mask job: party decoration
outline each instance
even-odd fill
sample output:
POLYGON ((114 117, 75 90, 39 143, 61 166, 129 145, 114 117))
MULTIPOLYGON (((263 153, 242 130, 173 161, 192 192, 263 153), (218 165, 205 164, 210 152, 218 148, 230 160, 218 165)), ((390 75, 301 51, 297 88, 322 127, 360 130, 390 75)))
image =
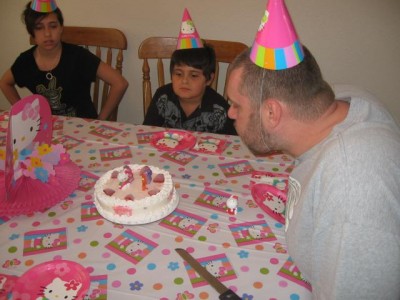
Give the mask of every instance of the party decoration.
POLYGON ((178 130, 171 129, 166 131, 154 133, 150 141, 151 145, 158 149, 162 151, 172 151, 170 150, 179 151, 193 147, 196 143, 196 137, 191 133, 186 131, 178 130))
POLYGON ((273 186, 266 184, 257 184, 252 187, 251 192, 253 198, 259 207, 273 218, 283 224, 285 224, 285 213, 287 197, 285 193, 273 186))
POLYGON ((13 299, 85 299, 85 296, 90 287, 90 276, 87 270, 81 265, 75 262, 66 260, 52 260, 34 266, 24 273, 21 277, 17 279, 13 291, 13 299))
POLYGON ((199 48, 203 48, 203 44, 198 33, 190 15, 187 9, 185 8, 182 20, 180 33, 178 38, 177 47, 178 50, 185 49, 199 48))
POLYGON ((56 0, 33 0, 31 5, 31 9, 37 12, 44 13, 49 13, 54 11, 57 9, 57 5, 55 1, 56 0))
POLYGON ((10 110, 5 154, 0 155, 0 178, 0 216, 11 216, 39 211, 49 208, 65 198, 77 188, 80 178, 80 169, 70 159, 69 155, 62 144, 52 144, 52 117, 48 102, 42 95, 32 95, 18 101, 10 110))
POLYGON ((262 19, 251 50, 250 59, 258 66, 271 70, 278 70, 287 69, 295 66, 303 60, 304 56, 303 50, 290 16, 285 4, 283 0, 269 0, 267 7, 262 19))
POLYGON ((231 215, 236 215, 237 213, 238 200, 238 196, 235 195, 231 195, 226 201, 227 213, 231 215))

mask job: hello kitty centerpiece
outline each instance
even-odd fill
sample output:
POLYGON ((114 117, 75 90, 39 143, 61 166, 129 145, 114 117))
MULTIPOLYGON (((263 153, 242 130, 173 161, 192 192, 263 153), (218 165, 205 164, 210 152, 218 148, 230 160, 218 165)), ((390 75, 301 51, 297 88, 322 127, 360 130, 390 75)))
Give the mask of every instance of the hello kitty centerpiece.
POLYGON ((69 155, 61 144, 51 144, 52 136, 52 117, 49 105, 46 99, 39 95, 32 95, 18 101, 13 105, 10 111, 6 147, 5 153, 0 153, 0 170, 0 216, 11 216, 30 213, 43 210, 52 206, 64 199, 77 188, 80 178, 80 169, 70 159, 69 155))

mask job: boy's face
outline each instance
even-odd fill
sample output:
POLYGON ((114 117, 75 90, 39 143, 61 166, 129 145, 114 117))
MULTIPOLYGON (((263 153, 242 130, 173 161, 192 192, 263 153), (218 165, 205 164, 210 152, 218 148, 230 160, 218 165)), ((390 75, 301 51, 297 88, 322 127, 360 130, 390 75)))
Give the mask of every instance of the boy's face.
POLYGON ((207 80, 203 73, 202 69, 198 69, 185 65, 175 65, 172 74, 172 84, 174 92, 178 96, 180 101, 183 101, 195 103, 200 103, 201 101, 207 85, 211 84, 211 80, 207 80))

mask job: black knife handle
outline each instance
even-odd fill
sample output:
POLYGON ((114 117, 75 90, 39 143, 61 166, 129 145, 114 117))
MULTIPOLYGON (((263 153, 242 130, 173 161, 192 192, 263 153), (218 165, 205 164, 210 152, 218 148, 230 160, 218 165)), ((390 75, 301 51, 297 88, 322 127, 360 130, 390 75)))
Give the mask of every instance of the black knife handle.
POLYGON ((233 290, 228 289, 226 292, 222 293, 219 297, 220 300, 241 300, 241 299, 237 294, 232 291, 233 290))

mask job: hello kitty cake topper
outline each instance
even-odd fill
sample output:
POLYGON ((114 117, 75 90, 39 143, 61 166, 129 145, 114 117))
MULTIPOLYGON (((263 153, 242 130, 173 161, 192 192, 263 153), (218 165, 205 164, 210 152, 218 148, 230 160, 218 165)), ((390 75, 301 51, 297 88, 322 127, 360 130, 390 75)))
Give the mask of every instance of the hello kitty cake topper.
POLYGON ((10 216, 42 210, 50 207, 64 199, 77 188, 80 178, 80 168, 70 160, 69 155, 62 144, 52 144, 53 125, 51 111, 48 101, 42 95, 31 95, 20 100, 11 107, 7 132, 6 153, 4 153, 0 157, 6 160, 1 161, 2 169, 0 175, 0 215, 10 216))

